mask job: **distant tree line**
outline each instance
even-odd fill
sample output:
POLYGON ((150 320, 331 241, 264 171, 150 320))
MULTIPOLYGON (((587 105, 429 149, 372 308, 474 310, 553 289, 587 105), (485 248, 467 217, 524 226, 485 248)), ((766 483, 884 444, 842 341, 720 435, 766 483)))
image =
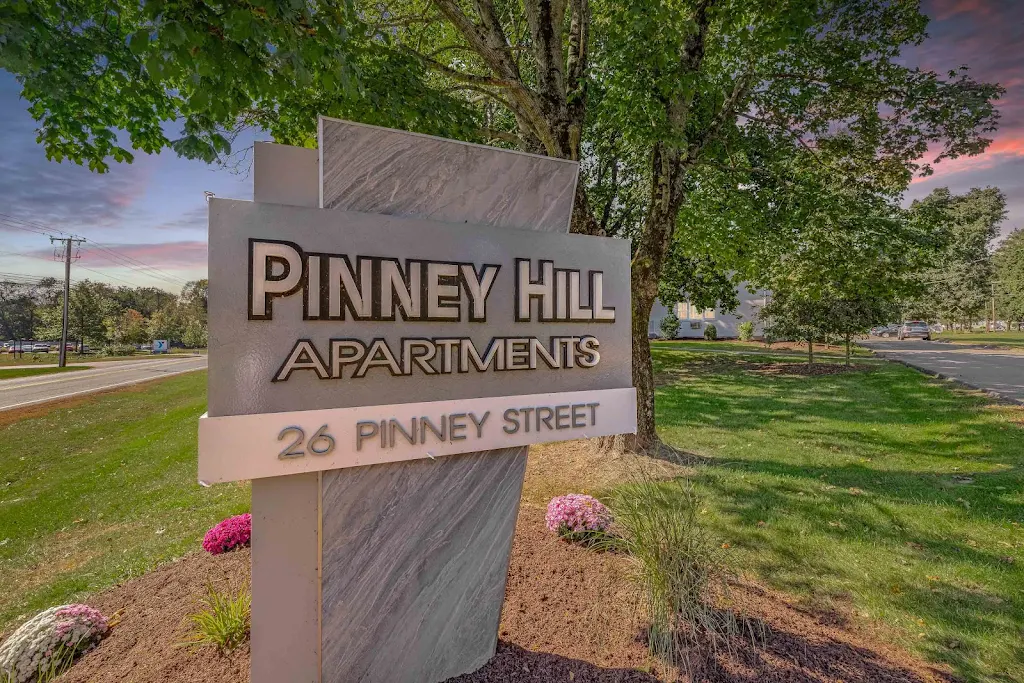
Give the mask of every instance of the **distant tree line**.
MULTIPOLYGON (((188 282, 177 295, 152 287, 117 287, 89 280, 75 282, 70 289, 68 339, 76 343, 97 347, 109 344, 136 345, 159 339, 193 348, 205 347, 207 343, 207 279, 188 282)), ((55 278, 45 278, 34 284, 0 280, 0 337, 3 341, 20 339, 59 340, 61 336, 63 296, 63 283, 55 278)))
POLYGON ((944 324, 948 328, 970 329, 976 322, 1004 321, 1019 328, 1024 314, 1024 266, 1024 241, 1018 231, 996 246, 995 242, 1006 215, 1006 199, 1000 189, 990 187, 982 189, 975 188, 962 195, 955 195, 945 188, 938 188, 924 199, 914 202, 912 211, 927 214, 945 231, 945 242, 932 267, 920 274, 921 288, 918 296, 906 302, 905 309, 910 316, 944 324))
POLYGON ((773 231, 757 244, 744 246, 748 253, 736 273, 772 293, 760 313, 768 337, 807 341, 809 360, 813 361, 813 341, 844 341, 849 349, 850 340, 875 326, 913 318, 969 330, 976 321, 1000 320, 1020 330, 1024 312, 1024 232, 1019 229, 995 247, 1006 212, 1006 198, 998 188, 973 189, 959 196, 942 187, 904 209, 895 197, 887 197, 870 187, 825 180, 803 197, 789 189, 789 205, 769 197, 770 212, 763 217, 773 231))

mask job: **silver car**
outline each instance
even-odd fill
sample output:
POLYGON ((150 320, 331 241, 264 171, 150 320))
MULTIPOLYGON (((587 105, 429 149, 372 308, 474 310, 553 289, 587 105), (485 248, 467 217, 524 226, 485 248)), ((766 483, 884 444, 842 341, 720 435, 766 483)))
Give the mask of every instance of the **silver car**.
POLYGON ((931 340, 931 332, 927 323, 923 321, 906 321, 900 328, 898 335, 898 339, 902 340, 910 338, 919 338, 925 340, 931 340))

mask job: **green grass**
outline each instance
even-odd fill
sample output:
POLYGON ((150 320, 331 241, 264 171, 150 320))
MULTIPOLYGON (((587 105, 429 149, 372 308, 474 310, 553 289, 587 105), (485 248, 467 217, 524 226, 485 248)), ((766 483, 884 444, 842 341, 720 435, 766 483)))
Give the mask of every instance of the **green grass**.
POLYGON ((1024 332, 1012 331, 1004 332, 974 332, 970 333, 952 332, 944 332, 936 335, 937 339, 949 340, 955 343, 984 344, 997 345, 1016 348, 1024 348, 1024 332))
POLYGON ((657 392, 658 429, 664 441, 705 458, 693 481, 707 502, 706 520, 722 541, 728 543, 734 566, 814 605, 837 607, 862 623, 882 624, 882 634, 936 662, 945 662, 968 681, 1024 681, 1024 412, 1017 408, 991 405, 983 398, 952 390, 910 369, 894 364, 871 364, 869 371, 827 376, 766 375, 743 365, 744 357, 654 349, 658 375, 667 382, 657 392))
MULTIPOLYGON (((781 347, 777 344, 770 347, 758 341, 719 341, 687 340, 651 341, 652 348, 673 349, 688 351, 726 351, 743 352, 748 351, 767 354, 795 355, 806 357, 806 345, 799 349, 790 349, 781 347)), ((816 344, 815 357, 843 357, 845 353, 843 346, 834 346, 826 350, 821 350, 816 344)), ((862 347, 851 346, 851 356, 867 357, 872 355, 871 351, 862 347)))
POLYGON ((6 368, 0 367, 0 381, 10 379, 75 371, 89 369, 89 366, 81 365, 76 366, 68 366, 63 368, 57 367, 40 367, 36 368, 30 367, 6 368))
MULTIPOLYGON (((57 364, 59 355, 55 352, 51 353, 31 353, 27 352, 19 355, 7 353, 0 353, 0 368, 7 366, 30 366, 34 364, 57 364)), ((152 354, 141 351, 129 356, 108 356, 96 354, 88 354, 67 353, 67 363, 82 363, 127 361, 166 358, 168 354, 152 354)), ((206 355, 206 349, 172 349, 169 355, 206 355)))
POLYGON ((148 570, 159 563, 198 549, 203 533, 221 518, 249 510, 249 486, 229 484, 202 489, 196 482, 197 419, 206 408, 206 372, 194 372, 137 388, 101 395, 74 407, 53 410, 39 417, 23 419, 0 428, 0 633, 43 608, 71 601, 148 570))

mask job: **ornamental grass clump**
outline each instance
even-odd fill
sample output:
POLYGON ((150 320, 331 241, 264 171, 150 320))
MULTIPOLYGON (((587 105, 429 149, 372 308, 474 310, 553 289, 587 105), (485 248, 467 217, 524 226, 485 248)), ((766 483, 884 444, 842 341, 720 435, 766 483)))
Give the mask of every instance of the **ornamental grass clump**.
POLYGON ((211 645, 223 652, 228 652, 243 644, 249 638, 251 614, 251 593, 247 586, 243 586, 235 596, 217 591, 212 585, 208 585, 208 595, 205 601, 206 609, 186 617, 192 626, 192 635, 186 644, 193 646, 211 645))
POLYGON ((214 555, 223 553, 249 544, 251 537, 251 514, 248 513, 227 518, 207 531, 202 543, 204 550, 214 555))
POLYGON ((616 490, 609 502, 616 519, 616 535, 607 537, 608 547, 627 554, 633 565, 632 577, 639 595, 638 605, 642 618, 648 622, 648 646, 652 654, 673 666, 690 671, 690 653, 709 648, 716 651, 723 646, 731 648, 731 638, 740 634, 740 621, 733 612, 716 606, 716 599, 728 599, 727 574, 721 546, 707 531, 700 519, 701 501, 689 483, 681 480, 659 481, 643 472, 630 483, 616 490))
POLYGON ((593 497, 582 494, 569 494, 553 498, 549 503, 545 519, 548 529, 558 534, 560 538, 575 542, 593 542, 602 538, 611 523, 611 514, 605 506, 593 497))
POLYGON ((109 630, 108 620, 97 610, 84 604, 71 604, 48 609, 32 618, 13 633, 0 647, 0 680, 4 683, 39 683, 51 681, 68 669, 77 656, 93 648, 109 630))

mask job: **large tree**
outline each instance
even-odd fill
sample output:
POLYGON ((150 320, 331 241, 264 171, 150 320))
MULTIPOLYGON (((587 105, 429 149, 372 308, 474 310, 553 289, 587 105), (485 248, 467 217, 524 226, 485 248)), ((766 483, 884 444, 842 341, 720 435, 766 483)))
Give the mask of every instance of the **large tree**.
POLYGON ((1019 330, 1024 319, 1024 229, 1017 228, 999 245, 994 255, 995 279, 995 287, 997 303, 997 314, 1005 318, 1009 324, 1013 321, 1017 321, 1019 330))
POLYGON ((261 0, 242 5, 144 0, 116 3, 41 1, 0 6, 0 65, 18 74, 49 153, 103 167, 108 156, 125 161, 129 152, 117 147, 113 128, 127 129, 136 148, 150 151, 170 143, 182 154, 211 160, 229 149, 223 130, 241 123, 258 124, 283 142, 310 144, 318 113, 484 141, 566 159, 595 157, 598 170, 577 193, 571 229, 588 235, 615 231, 632 238, 633 375, 638 391, 638 449, 655 445, 652 372, 646 323, 688 199, 709 179, 728 174, 730 191, 744 193, 754 175, 786 177, 788 150, 806 150, 839 177, 890 187, 906 186, 914 172, 930 173, 929 149, 940 159, 981 152, 997 117, 992 102, 1001 88, 976 82, 963 71, 943 75, 902 65, 901 48, 924 41, 927 20, 915 2, 884 0, 796 0, 774 3, 719 0, 360 0, 350 4, 261 0), (183 136, 172 144, 160 124, 176 116, 183 125, 183 136))
POLYGON ((935 268, 923 274, 922 279, 927 289, 914 307, 919 311, 949 322, 960 322, 968 327, 979 318, 988 316, 988 306, 994 290, 991 243, 999 233, 999 227, 1006 215, 1006 198, 998 188, 976 188, 963 195, 954 195, 946 188, 938 188, 922 200, 913 202, 912 211, 943 223, 949 234, 948 243, 935 268))

